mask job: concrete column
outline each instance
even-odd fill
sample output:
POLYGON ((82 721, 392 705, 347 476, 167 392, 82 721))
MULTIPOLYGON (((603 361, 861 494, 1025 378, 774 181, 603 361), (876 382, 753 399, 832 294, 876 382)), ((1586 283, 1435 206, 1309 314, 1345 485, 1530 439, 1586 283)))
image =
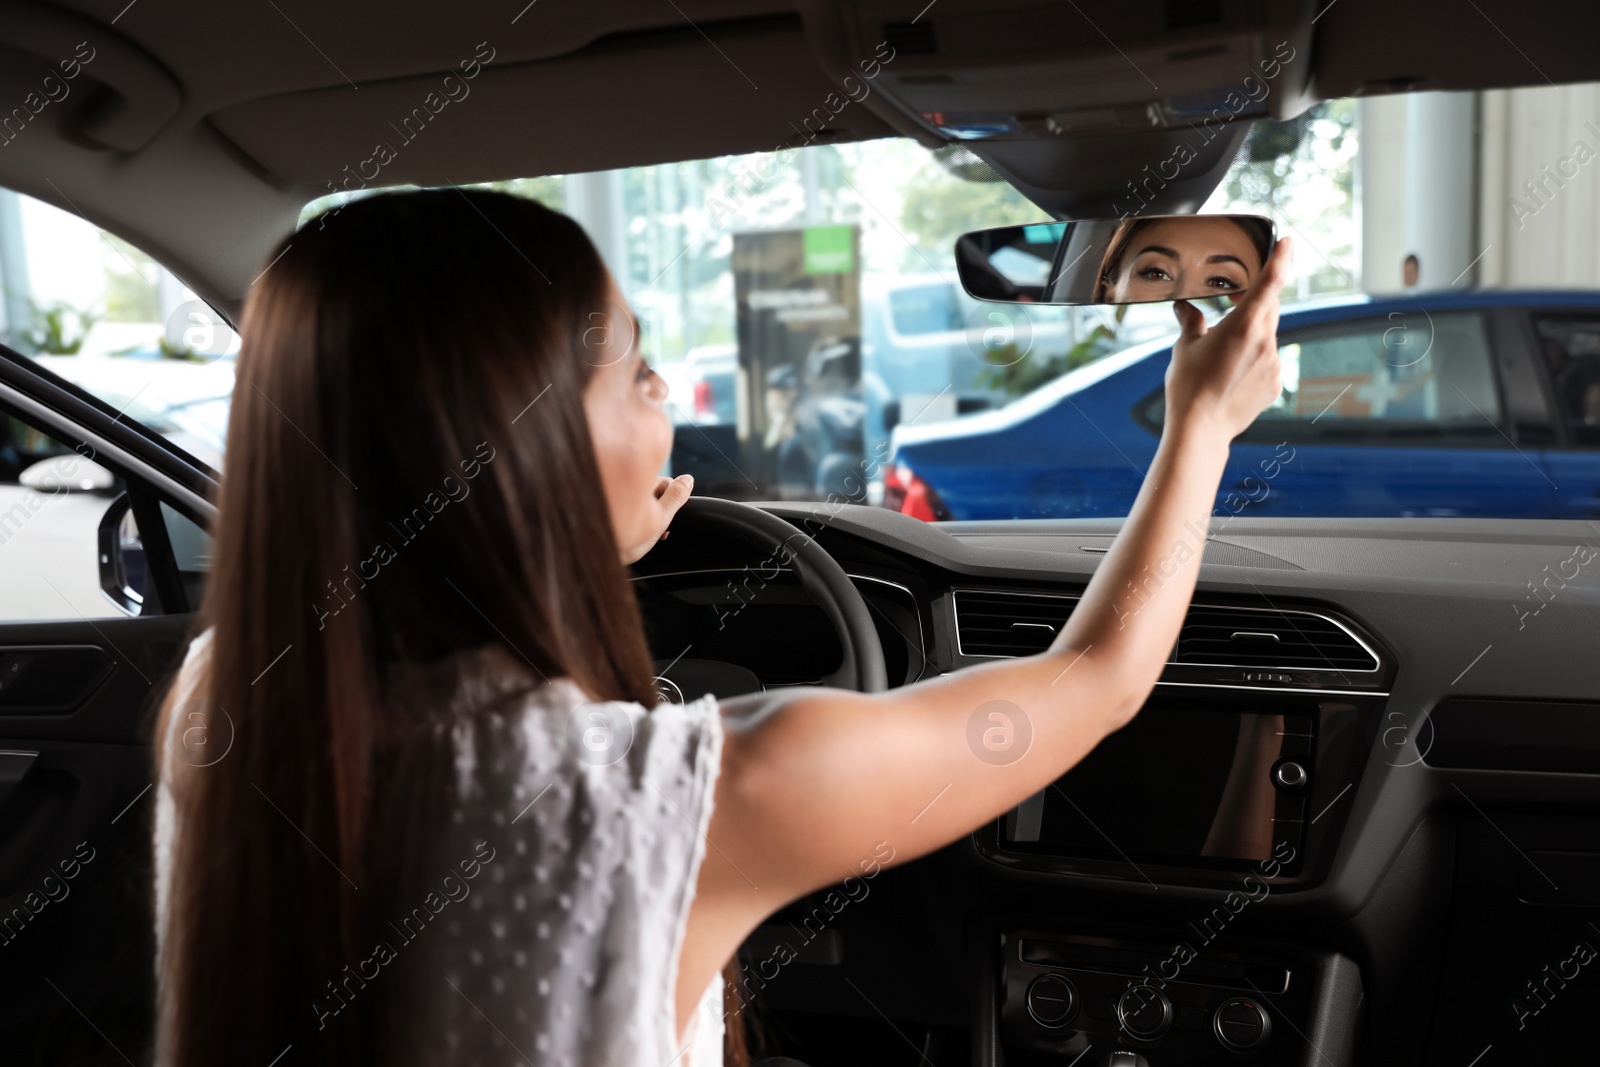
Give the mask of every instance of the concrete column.
POLYGON ((31 287, 28 273, 18 194, 10 190, 0 189, 0 330, 6 333, 29 325, 31 287))
POLYGON ((804 192, 804 221, 807 226, 818 225, 823 221, 819 194, 818 151, 814 147, 801 150, 800 154, 802 177, 804 192))
POLYGON ((1387 293, 1402 290, 1401 265, 1407 251, 1404 221, 1406 209, 1405 181, 1407 112, 1404 96, 1393 95, 1366 98, 1357 101, 1359 149, 1355 162, 1360 234, 1360 282, 1364 292, 1387 293))
POLYGON ((1425 290, 1475 284, 1482 264, 1466 269, 1484 249, 1477 238, 1480 212, 1477 131, 1478 104, 1475 93, 1423 93, 1369 98, 1359 101, 1360 152, 1357 158, 1361 239, 1362 288, 1371 293, 1394 293, 1407 290, 1402 268, 1407 255, 1417 255, 1420 270, 1414 289, 1425 290))
POLYGON ((565 196, 566 212, 581 224, 595 244, 620 288, 626 293, 629 289, 627 217, 624 208, 622 170, 567 175, 565 179, 565 196))
POLYGON ((1476 243, 1477 204, 1476 199, 1476 94, 1467 92, 1415 93, 1407 97, 1405 251, 1419 258, 1420 271, 1416 288, 1424 290, 1475 284, 1473 263, 1483 249, 1476 243))

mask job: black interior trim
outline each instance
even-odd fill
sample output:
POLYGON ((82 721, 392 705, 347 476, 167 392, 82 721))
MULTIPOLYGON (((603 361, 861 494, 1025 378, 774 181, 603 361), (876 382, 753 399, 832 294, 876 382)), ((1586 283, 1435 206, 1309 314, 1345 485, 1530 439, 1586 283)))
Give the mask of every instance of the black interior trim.
MULTIPOLYGON (((75 426, 93 432, 207 500, 213 499, 221 475, 139 422, 125 418, 109 404, 42 367, 10 347, 0 343, 0 380, 59 415, 62 424, 40 428, 75 446, 87 444, 82 437, 72 434, 69 428, 75 426)), ((169 504, 206 529, 212 516, 206 512, 198 512, 182 499, 168 499, 169 504)), ((18 412, 18 417, 30 422, 37 421, 30 413, 18 412)), ((97 462, 107 462, 99 456, 84 453, 97 462)))
POLYGON ((185 589, 179 572, 166 523, 160 507, 161 500, 139 482, 129 482, 128 492, 146 559, 149 577, 146 600, 141 613, 181 614, 190 610, 185 589))
POLYGON ((1448 768, 1600 774, 1600 703, 1483 699, 1450 697, 1435 707, 1429 719, 1433 729, 1433 742, 1424 759, 1431 765, 1448 768))

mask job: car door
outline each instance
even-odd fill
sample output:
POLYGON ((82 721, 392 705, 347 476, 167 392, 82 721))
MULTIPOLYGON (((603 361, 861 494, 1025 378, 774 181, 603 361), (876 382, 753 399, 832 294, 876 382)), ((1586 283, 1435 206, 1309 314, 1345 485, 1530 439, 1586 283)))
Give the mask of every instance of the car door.
POLYGON ((1482 311, 1409 307, 1383 313, 1279 331, 1284 393, 1234 444, 1218 500, 1218 515, 1546 517, 1554 512, 1553 488, 1536 452, 1517 449, 1508 429, 1487 317, 1482 311))
POLYGON ((1600 309, 1574 309, 1535 312, 1531 323, 1537 344, 1537 361, 1553 412, 1555 440, 1542 450, 1542 458, 1550 473, 1558 518, 1600 519, 1600 309))
POLYGON ((155 435, 9 348, 0 346, 0 691, 0 1010, 0 1040, 6 1063, 112 1063, 137 1061, 145 1052, 153 1000, 150 839, 153 805, 149 727, 154 705, 184 649, 207 562, 210 477, 155 435))

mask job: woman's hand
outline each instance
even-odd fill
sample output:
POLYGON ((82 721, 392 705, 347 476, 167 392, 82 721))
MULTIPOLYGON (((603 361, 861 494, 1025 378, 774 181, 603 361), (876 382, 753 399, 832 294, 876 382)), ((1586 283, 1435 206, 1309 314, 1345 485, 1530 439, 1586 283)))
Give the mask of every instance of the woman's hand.
POLYGON ((692 475, 686 474, 674 478, 660 477, 654 490, 654 500, 658 521, 655 525, 653 536, 639 544, 622 549, 622 563, 630 565, 644 556, 660 540, 666 537, 669 524, 677 512, 690 497, 694 482, 692 475))
POLYGON ((1222 320, 1209 329, 1200 310, 1184 300, 1173 305, 1182 330, 1166 375, 1166 425, 1175 431, 1203 428, 1215 432, 1225 444, 1243 431, 1281 394, 1280 364, 1276 340, 1280 291, 1286 277, 1292 249, 1290 238, 1280 239, 1257 281, 1222 320))

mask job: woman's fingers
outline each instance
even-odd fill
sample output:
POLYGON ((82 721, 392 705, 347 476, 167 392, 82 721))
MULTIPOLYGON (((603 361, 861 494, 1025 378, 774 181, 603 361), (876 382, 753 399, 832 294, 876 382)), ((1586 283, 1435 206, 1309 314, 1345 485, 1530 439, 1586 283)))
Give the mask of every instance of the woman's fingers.
POLYGON ((654 494, 660 525, 659 531, 645 543, 622 550, 621 554, 624 564, 631 564, 638 561, 660 540, 667 536, 672 519, 690 497, 694 482, 692 475, 685 474, 675 478, 660 477, 654 489, 654 494))
POLYGON ((674 478, 663 478, 657 487, 657 497, 662 509, 664 519, 668 522, 690 497, 694 483, 693 475, 685 474, 674 478))
POLYGON ((1182 335, 1184 339, 1193 339, 1204 335, 1208 328, 1203 314, 1189 302, 1184 300, 1174 301, 1173 309, 1178 321, 1182 335))
POLYGON ((1275 328, 1280 291, 1286 282, 1292 258, 1293 246, 1292 238, 1284 237, 1279 239, 1256 282, 1245 295, 1238 310, 1253 312, 1259 315, 1269 315, 1275 328))

